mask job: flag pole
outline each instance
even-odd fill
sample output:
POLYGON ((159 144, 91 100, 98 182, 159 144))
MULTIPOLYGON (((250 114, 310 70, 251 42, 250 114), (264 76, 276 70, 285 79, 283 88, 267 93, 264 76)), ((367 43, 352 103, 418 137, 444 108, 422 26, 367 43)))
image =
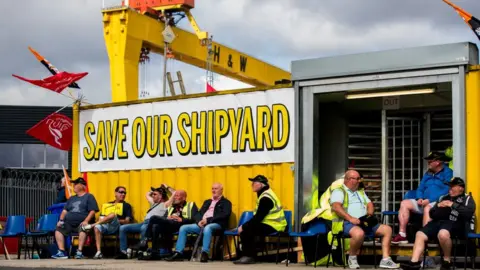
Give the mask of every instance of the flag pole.
POLYGON ((75 102, 72 103, 67 105, 52 113, 48 115, 36 124, 30 128, 27 132, 32 129, 36 127, 45 121, 45 119, 46 119, 52 115, 53 115, 63 110, 67 107, 71 105, 75 104, 75 102))

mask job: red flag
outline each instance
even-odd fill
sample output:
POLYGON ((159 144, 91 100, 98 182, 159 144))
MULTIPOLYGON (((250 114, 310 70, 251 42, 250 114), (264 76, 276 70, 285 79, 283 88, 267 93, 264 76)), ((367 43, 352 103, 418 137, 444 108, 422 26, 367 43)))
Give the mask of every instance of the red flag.
POLYGON ((88 74, 88 72, 78 73, 59 72, 59 73, 41 80, 33 80, 29 79, 16 75, 12 74, 12 76, 24 81, 29 82, 33 84, 53 91, 57 93, 61 92, 71 84, 81 79, 88 74))
POLYGON ((88 187, 88 177, 87 172, 84 172, 82 176, 82 177, 85 181, 87 183, 86 186, 86 192, 89 192, 88 187))
POLYGON ((68 117, 62 114, 57 113, 53 113, 38 123, 27 131, 26 133, 56 148, 67 151, 71 149, 72 143, 73 121, 68 117))
POLYGON ((216 88, 215 90, 208 82, 207 85, 206 91, 207 93, 216 92, 216 88))

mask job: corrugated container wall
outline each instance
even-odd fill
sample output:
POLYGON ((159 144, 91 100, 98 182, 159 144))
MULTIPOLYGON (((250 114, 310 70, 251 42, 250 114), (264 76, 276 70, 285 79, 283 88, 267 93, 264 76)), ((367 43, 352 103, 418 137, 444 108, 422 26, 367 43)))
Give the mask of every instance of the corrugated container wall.
MULTIPOLYGON (((232 166, 189 168, 163 169, 104 172, 88 172, 88 184, 89 190, 96 198, 99 205, 114 199, 114 189, 118 186, 125 186, 127 190, 126 200, 134 207, 134 217, 137 222, 142 221, 149 206, 145 196, 152 186, 157 187, 164 183, 176 189, 183 189, 187 191, 187 201, 194 201, 199 209, 205 200, 211 198, 211 187, 214 182, 221 182, 224 186, 224 194, 232 203, 232 216, 230 220, 230 227, 234 227, 243 211, 254 210, 256 203, 256 194, 252 191, 251 184, 248 178, 262 173, 271 180, 271 186, 282 202, 284 209, 294 211, 294 178, 293 163, 283 163, 279 164, 268 164, 241 166, 232 166)), ((81 176, 78 171, 79 125, 79 110, 76 106, 74 110, 73 165, 73 177, 81 176)))

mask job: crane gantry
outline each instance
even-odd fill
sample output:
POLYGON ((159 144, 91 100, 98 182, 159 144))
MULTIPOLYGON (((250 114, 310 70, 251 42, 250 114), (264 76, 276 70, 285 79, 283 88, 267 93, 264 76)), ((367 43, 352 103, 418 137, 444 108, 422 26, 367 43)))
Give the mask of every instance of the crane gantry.
POLYGON ((279 84, 289 84, 291 76, 289 72, 246 54, 221 44, 212 41, 207 32, 201 31, 190 11, 194 6, 194 0, 125 0, 120 7, 102 9, 104 29, 104 37, 110 62, 112 101, 117 102, 138 100, 138 68, 140 51, 147 46, 152 53, 164 54, 166 47, 173 52, 170 57, 203 69, 209 69, 218 74, 258 87, 273 86, 279 84), (194 30, 195 34, 177 27, 173 16, 186 16, 194 30), (174 41, 169 44, 165 42, 162 32, 166 29, 165 22, 171 27, 175 36, 174 41), (211 48, 210 55, 207 48, 211 48))

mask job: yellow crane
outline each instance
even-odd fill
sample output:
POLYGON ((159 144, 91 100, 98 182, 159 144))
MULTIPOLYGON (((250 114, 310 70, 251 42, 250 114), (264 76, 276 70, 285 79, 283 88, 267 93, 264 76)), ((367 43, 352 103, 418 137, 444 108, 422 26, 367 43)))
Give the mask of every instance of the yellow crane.
POLYGON ((146 47, 153 53, 164 54, 167 45, 167 51, 172 50, 173 55, 168 52, 170 57, 203 69, 209 69, 216 73, 251 85, 255 87, 264 87, 290 83, 291 73, 246 54, 212 41, 208 37, 208 33, 200 30, 190 11, 194 6, 194 0, 132 0, 131 3, 125 2, 120 7, 106 8, 102 10, 104 30, 104 37, 110 62, 112 101, 117 102, 138 100, 138 72, 139 56, 142 49, 146 47), (195 32, 195 34, 175 26, 174 20, 166 20, 164 19, 175 15, 186 16, 195 32), (165 20, 174 34, 174 41, 168 44, 161 33, 166 29, 165 20), (211 48, 211 53, 209 58, 208 48, 211 48))

